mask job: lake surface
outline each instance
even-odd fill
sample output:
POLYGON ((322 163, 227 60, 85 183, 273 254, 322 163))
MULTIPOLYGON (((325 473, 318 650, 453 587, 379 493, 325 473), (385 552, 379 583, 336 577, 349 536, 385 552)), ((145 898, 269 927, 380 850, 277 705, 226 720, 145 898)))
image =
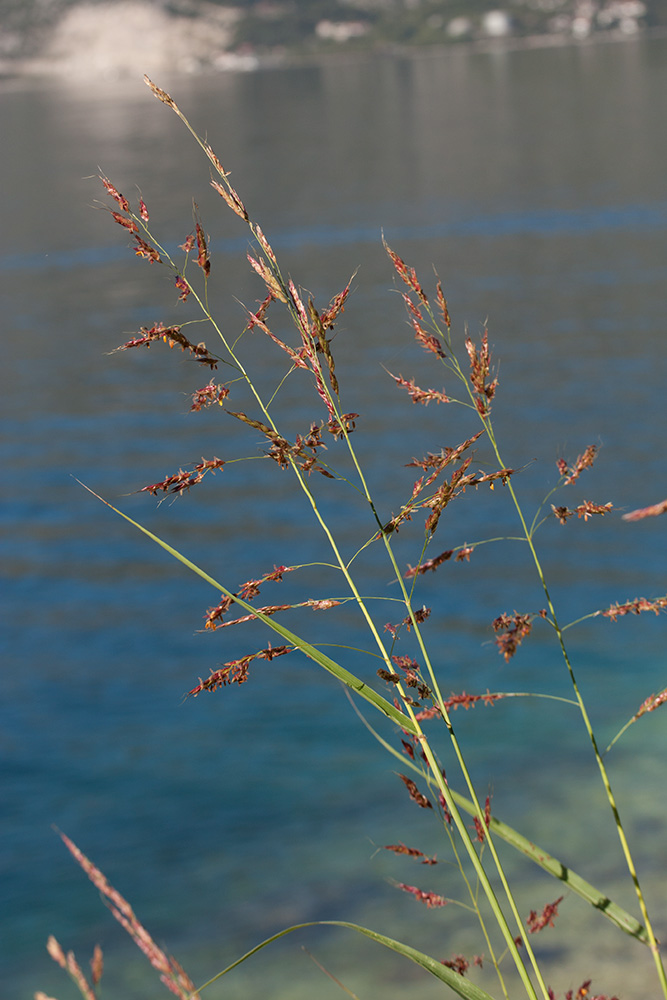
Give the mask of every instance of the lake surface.
MULTIPOLYGON (((43 949, 50 932, 84 964, 97 941, 106 949, 107 995, 133 1000, 155 994, 155 978, 63 848, 51 825, 63 830, 102 868, 154 934, 202 982, 269 934, 301 920, 349 919, 406 939, 442 958, 481 950, 460 908, 428 911, 390 883, 396 879, 460 897, 452 868, 421 869, 376 847, 401 841, 447 858, 437 824, 411 805, 390 758, 360 723, 334 681, 295 655, 253 665, 249 684, 184 701, 183 695, 220 663, 267 645, 262 629, 201 634, 203 615, 219 596, 82 490, 76 476, 233 588, 278 566, 331 559, 287 473, 259 461, 231 465, 176 502, 161 503, 135 491, 201 459, 259 454, 262 443, 218 412, 189 413, 189 396, 207 378, 181 355, 163 348, 107 355, 144 325, 192 318, 163 269, 135 259, 103 205, 100 170, 132 200, 140 189, 161 242, 173 248, 192 230, 192 197, 211 236, 211 303, 225 331, 242 331, 244 311, 265 293, 245 260, 248 233, 208 186, 208 165, 178 121, 138 79, 79 88, 60 83, 4 84, 0 93, 3 339, 2 504, 4 602, 2 694, 1 994, 25 1000, 38 988, 63 1000, 75 995, 43 949)), ((425 52, 409 57, 360 57, 306 69, 161 81, 211 143, 290 274, 324 306, 358 269, 334 346, 345 409, 360 413, 354 441, 387 518, 408 497, 415 475, 405 462, 467 438, 477 427, 454 407, 416 407, 394 387, 384 368, 431 388, 455 388, 413 343, 380 232, 432 288, 432 265, 442 277, 460 347, 465 326, 478 338, 486 320, 501 376, 493 413, 503 456, 530 516, 557 479, 556 459, 574 460, 591 442, 601 446, 596 466, 555 503, 611 502, 622 511, 667 497, 664 406, 667 249, 666 130, 667 42, 659 40, 543 51, 425 52)), ((544 700, 514 699, 453 717, 482 794, 493 791, 493 811, 635 911, 583 727, 572 707, 544 700)), ((540 626, 508 665, 498 656, 490 623, 501 611, 539 611, 545 600, 523 547, 510 542, 478 548, 470 563, 449 563, 420 580, 419 599, 434 610, 426 629, 445 691, 535 691, 569 697, 568 681, 547 627, 540 626)), ((565 623, 617 601, 665 594, 665 520, 624 523, 618 511, 596 521, 545 524, 537 539, 559 614, 565 623)), ((360 938, 325 930, 294 935, 228 976, 203 995, 230 998, 338 997, 341 990, 315 967, 302 945, 364 1000, 441 996, 437 982, 360 938)), ((589 619, 568 634, 573 661, 602 746, 665 680, 665 618, 589 619)), ((658 711, 635 725, 609 756, 611 772, 661 939, 667 938, 664 768, 666 719, 658 711)), ((594 989, 630 999, 657 995, 647 953, 568 896, 556 928, 538 940, 553 987, 562 992, 592 976, 594 989)), ((507 492, 469 493, 447 509, 429 555, 480 539, 518 533, 507 492)), ((347 608, 282 619, 313 641, 349 645, 343 663, 372 682, 376 667, 357 616, 347 608)), ((323 479, 314 484, 348 557, 371 532, 363 505, 323 479)), ((343 594, 337 576, 311 568, 264 587, 260 601, 280 603, 343 594)), ((510 856, 522 908, 540 910, 560 888, 510 856)), ((324 414, 301 380, 291 379, 284 390, 286 418, 302 431, 324 414)), ((362 592, 394 597, 390 570, 374 547, 358 565, 362 592)), ((255 333, 246 350, 262 384, 275 384, 279 359, 255 333)), ((417 517, 396 540, 399 565, 418 562, 422 533, 417 517)), ((392 606, 379 604, 377 623, 394 620, 392 606)), ((490 449, 480 441, 475 462, 490 463, 490 449)))

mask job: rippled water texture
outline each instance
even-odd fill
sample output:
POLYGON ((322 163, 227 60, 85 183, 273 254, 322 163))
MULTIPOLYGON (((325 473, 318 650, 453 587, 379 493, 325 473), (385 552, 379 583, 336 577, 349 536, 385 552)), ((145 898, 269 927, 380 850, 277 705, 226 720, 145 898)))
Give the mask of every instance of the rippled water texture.
MULTIPOLYGON (((178 501, 161 505, 136 490, 204 457, 260 454, 262 442, 217 412, 189 413, 189 396, 206 378, 182 355, 164 349, 107 355, 142 326, 189 316, 164 271, 132 256, 126 235, 102 209, 101 170, 130 198, 144 195, 155 231, 172 248, 191 231, 193 196, 212 240, 211 303, 225 331, 235 333, 263 290, 246 263, 247 232, 208 186, 208 167, 178 120, 137 79, 115 84, 5 86, 0 92, 3 342, 2 505, 4 600, 2 695, 2 996, 27 1000, 37 988, 67 1000, 66 985, 43 948, 51 931, 84 962, 98 940, 107 951, 107 995, 139 1000, 156 992, 153 980, 51 828, 55 823, 101 866, 153 932, 201 981, 290 921, 330 918, 365 922, 442 957, 481 950, 459 908, 430 912, 391 885, 392 878, 461 897, 453 868, 418 869, 375 846, 401 841, 448 856, 436 825, 409 803, 392 760, 363 728, 333 681, 296 656, 258 663, 247 685, 184 701, 183 694, 219 664, 267 644, 263 630, 200 634, 204 613, 219 597, 82 490, 75 476, 157 532, 232 588, 277 566, 327 559, 326 546, 285 472, 257 461, 231 465, 178 501)), ((361 414, 354 439, 384 515, 397 511, 415 479, 409 459, 456 444, 476 428, 453 407, 416 407, 396 390, 383 368, 440 389, 443 375, 412 342, 380 233, 432 284, 432 264, 443 278, 457 337, 488 324, 501 379, 495 409, 497 435, 530 517, 556 478, 556 459, 601 444, 599 462, 562 502, 598 501, 628 510, 667 496, 664 434, 666 219, 664 106, 667 44, 638 42, 537 52, 471 54, 463 50, 333 62, 320 68, 161 81, 210 141, 294 279, 325 304, 359 268, 334 346, 345 409, 361 414)), ((581 723, 569 705, 517 698, 454 717, 482 794, 492 790, 494 811, 635 910, 581 723)), ((545 601, 520 544, 481 546, 470 563, 448 563, 420 583, 418 599, 434 609, 427 630, 445 691, 538 691, 568 697, 567 679, 546 627, 538 628, 509 666, 497 654, 489 624, 501 611, 539 610, 545 601)), ((662 518, 629 525, 615 512, 602 521, 545 525, 538 538, 557 607, 566 622, 616 601, 665 594, 665 524, 662 518)), ((301 948, 303 944, 363 999, 440 996, 436 982, 371 945, 336 931, 296 935, 210 989, 207 998, 339 997, 301 948)), ((616 622, 594 619, 569 632, 573 659, 602 747, 664 678, 665 620, 645 616, 616 622)), ((608 758, 661 937, 667 937, 665 891, 664 719, 658 711, 635 726, 608 758)), ((648 955, 568 896, 557 928, 540 939, 551 982, 560 992, 593 975, 595 988, 630 999, 655 995, 648 955)), ((445 512, 431 554, 477 539, 517 533, 506 490, 468 494, 445 512)), ((343 662, 372 681, 377 664, 357 649, 371 648, 353 611, 285 618, 312 640, 349 645, 343 662)), ((348 557, 370 533, 366 509, 339 485, 314 484, 348 557)), ((336 575, 312 568, 262 590, 268 604, 343 593, 336 575)), ((290 379, 282 397, 288 426, 303 431, 324 413, 303 380, 290 379)), ((510 856, 525 913, 561 893, 510 856)), ((390 572, 375 548, 358 564, 362 592, 394 597, 390 572)), ((281 360, 255 332, 243 348, 263 386, 276 385, 281 360)), ((422 527, 416 518, 396 540, 400 566, 418 560, 422 527)), ((396 619, 392 605, 376 605, 377 624, 396 619)), ((475 462, 490 462, 489 447, 480 442, 475 462)), ((214 338, 196 326, 194 340, 214 338)))

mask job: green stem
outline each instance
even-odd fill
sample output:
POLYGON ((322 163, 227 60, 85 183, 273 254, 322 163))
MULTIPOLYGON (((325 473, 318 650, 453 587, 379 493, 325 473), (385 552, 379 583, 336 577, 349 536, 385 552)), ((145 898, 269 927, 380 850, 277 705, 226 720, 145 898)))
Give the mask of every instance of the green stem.
MULTIPOLYGON (((552 621, 584 725, 589 737, 615 824, 628 871, 634 886, 637 899, 649 939, 649 944, 663 994, 667 998, 667 977, 660 953, 658 941, 655 936, 633 858, 619 812, 607 770, 601 755, 586 706, 580 691, 564 640, 563 631, 560 627, 541 564, 534 543, 531 531, 528 530, 521 507, 512 484, 508 481, 508 488, 521 523, 545 595, 552 621)), ((504 467, 490 420, 482 417, 499 466, 504 467)))

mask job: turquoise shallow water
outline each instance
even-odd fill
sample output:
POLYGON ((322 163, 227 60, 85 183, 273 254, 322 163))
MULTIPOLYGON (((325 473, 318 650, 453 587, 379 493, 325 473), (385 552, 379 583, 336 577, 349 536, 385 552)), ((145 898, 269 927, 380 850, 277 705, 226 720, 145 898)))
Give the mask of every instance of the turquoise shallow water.
MULTIPOLYGON (((0 259, 7 373, 2 431, 4 604, 2 698, 2 996, 26 998, 39 988, 67 1000, 63 979, 42 948, 51 931, 83 960, 98 940, 107 951, 107 995, 152 996, 153 979, 60 844, 51 824, 71 835, 131 900, 141 918, 201 981, 279 927, 302 920, 350 919, 408 939, 441 957, 480 950, 460 907, 428 912, 391 882, 417 882, 425 870, 376 848, 399 840, 445 856, 439 829, 407 801, 393 761, 375 744, 332 681, 293 657, 258 662, 247 685, 185 702, 182 696, 216 665, 267 643, 263 632, 200 634, 203 615, 218 597, 92 500, 71 476, 82 479, 233 587, 278 565, 322 560, 327 550, 277 466, 267 489, 262 462, 235 464, 176 503, 157 505, 134 491, 212 453, 228 459, 257 449, 258 441, 233 439, 218 413, 188 414, 193 368, 166 350, 104 356, 140 327, 178 316, 171 286, 160 271, 134 260, 105 213, 89 209, 100 192, 88 176, 101 167, 128 196, 138 184, 167 243, 177 245, 188 231, 194 193, 212 236, 215 309, 227 328, 240 329, 243 317, 233 295, 250 304, 262 294, 244 262, 245 234, 208 193, 206 171, 177 125, 137 84, 127 82, 89 94, 35 87, 0 93, 0 129, 13 137, 2 165, 2 213, 11 248, 0 259), (48 148, 48 187, 40 178, 48 148)), ((662 419, 666 221, 661 93, 667 48, 656 42, 552 52, 361 60, 340 73, 328 67, 243 77, 165 81, 233 170, 236 183, 295 278, 325 302, 360 268, 334 346, 347 409, 361 413, 355 439, 382 510, 395 511, 415 478, 406 461, 467 437, 471 426, 451 408, 417 408, 397 394, 381 367, 440 389, 443 378, 411 344, 379 231, 428 279, 434 263, 445 283, 457 331, 477 334, 487 316, 501 379, 495 414, 506 463, 522 469, 516 485, 531 512, 554 482, 556 457, 575 458, 591 441, 601 445, 600 459, 571 502, 592 498, 627 510, 667 496, 662 419)), ((518 699, 454 716, 475 777, 498 813, 635 911, 581 726, 569 706, 518 699)), ((533 690, 568 696, 567 679, 546 627, 539 628, 509 666, 498 657, 489 623, 502 611, 539 609, 544 601, 521 546, 509 544, 480 548, 470 563, 448 563, 421 581, 422 601, 433 609, 427 632, 445 691, 533 690)), ((664 524, 659 520, 630 526, 615 513, 596 523, 549 524, 538 536, 554 596, 564 622, 622 599, 664 594, 664 524)), ((434 982, 371 945, 333 931, 288 938, 208 992, 226 998, 336 996, 341 994, 302 951, 303 944, 359 997, 435 996, 434 982)), ((574 664, 603 745, 664 679, 664 619, 644 616, 611 623, 596 618, 569 632, 574 664)), ((643 720, 612 753, 612 774, 664 938, 664 724, 659 711, 643 720)), ((593 975, 595 988, 627 998, 654 996, 650 968, 638 945, 617 937, 568 896, 558 930, 539 939, 553 985, 562 991, 593 975)), ((515 531, 506 491, 468 493, 442 518, 439 549, 515 531)), ((356 616, 346 608, 320 616, 295 612, 285 622, 315 641, 369 648, 356 616)), ((268 604, 341 593, 338 579, 310 569, 262 590, 268 604)), ((362 503, 350 518, 339 483, 328 494, 315 485, 349 555, 369 534, 362 503)), ((510 856, 525 913, 561 893, 510 856)), ((363 592, 394 597, 387 568, 374 548, 358 566, 363 592)), ((285 386, 286 418, 303 431, 314 412, 299 382, 285 386)), ((399 566, 417 561, 420 529, 415 520, 396 540, 399 566)), ((246 348, 263 385, 274 380, 276 355, 259 355, 255 339, 246 348)), ((458 896, 449 866, 428 871, 428 886, 458 896)), ((347 651, 345 665, 372 681, 376 665, 360 652, 347 651)), ((393 614, 379 605, 379 626, 393 614)), ((491 460, 480 442, 476 462, 491 460)))

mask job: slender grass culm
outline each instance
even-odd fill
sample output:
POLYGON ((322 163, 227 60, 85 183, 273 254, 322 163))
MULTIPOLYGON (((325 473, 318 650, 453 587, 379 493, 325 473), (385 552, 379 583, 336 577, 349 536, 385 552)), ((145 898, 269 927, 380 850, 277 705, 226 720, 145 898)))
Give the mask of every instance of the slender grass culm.
MULTIPOLYGON (((493 994, 474 983, 479 956, 434 957, 369 928, 342 921, 323 921, 363 935, 422 967, 452 993, 468 1000, 556 1000, 531 946, 531 935, 553 924, 566 890, 590 904, 590 919, 612 924, 611 932, 628 934, 655 969, 656 992, 667 998, 667 981, 659 946, 612 785, 566 643, 568 624, 561 622, 540 559, 535 536, 546 519, 602 518, 613 506, 586 501, 573 507, 551 503, 556 491, 574 484, 597 457, 592 445, 572 463, 558 461, 558 483, 530 520, 515 489, 516 471, 505 463, 494 429, 491 410, 499 386, 485 331, 477 344, 466 333, 459 347, 453 336, 447 302, 437 275, 433 292, 425 290, 416 273, 386 241, 383 246, 403 288, 402 299, 417 343, 457 392, 420 388, 414 380, 389 373, 397 388, 418 405, 434 403, 461 407, 472 422, 468 436, 459 444, 410 462, 420 471, 411 491, 388 519, 372 491, 354 442, 363 429, 363 416, 346 410, 334 360, 332 332, 349 296, 350 283, 322 309, 285 274, 265 234, 249 214, 212 147, 198 135, 173 99, 146 77, 151 92, 180 118, 208 160, 212 185, 229 208, 248 225, 253 243, 247 259, 265 287, 260 308, 248 310, 246 328, 232 340, 209 309, 210 252, 208 238, 196 207, 192 233, 184 240, 178 260, 154 235, 143 198, 135 211, 105 175, 99 178, 113 203, 112 218, 132 236, 134 253, 170 270, 181 301, 196 310, 194 318, 179 324, 144 327, 117 350, 145 347, 158 342, 178 347, 211 374, 207 383, 192 394, 192 411, 218 404, 228 435, 233 428, 262 438, 267 475, 290 474, 331 554, 325 567, 337 575, 342 593, 311 594, 296 603, 259 605, 260 589, 301 567, 281 565, 239 586, 229 580, 218 581, 176 549, 104 500, 114 511, 214 588, 216 599, 204 618, 208 631, 260 621, 276 642, 225 663, 189 690, 191 696, 246 682, 254 660, 301 653, 346 686, 365 725, 401 764, 401 778, 410 801, 434 817, 460 882, 463 906, 474 915, 485 964, 496 973, 493 994), (544 594, 544 609, 534 613, 501 613, 492 624, 499 652, 509 661, 539 618, 553 630, 586 742, 590 744, 637 903, 637 917, 492 813, 490 796, 476 789, 452 720, 453 709, 520 696, 517 692, 443 694, 445 679, 429 648, 425 624, 430 613, 418 600, 419 579, 449 561, 467 561, 480 541, 432 554, 432 541, 446 507, 472 487, 504 488, 516 513, 518 537, 525 545, 544 594), (309 608, 335 615, 341 605, 356 607, 378 661, 378 689, 284 624, 293 608, 309 608), (498 849, 502 841, 560 883, 542 911, 522 915, 498 849), (355 500, 349 516, 363 520, 365 542, 351 554, 339 540, 320 500, 320 478, 339 481, 355 500), (359 568, 370 548, 381 550, 397 593, 395 622, 380 627, 373 603, 361 590, 359 568), (285 364, 268 396, 241 356, 239 345, 250 331, 270 339, 282 353, 285 364), (288 379, 299 378, 312 406, 309 425, 294 436, 282 425, 275 402, 288 379), (397 532, 409 523, 416 538, 416 564, 401 569, 395 550, 397 532), (484 437, 494 457, 494 468, 475 472, 473 445, 484 437), (411 632, 418 658, 394 653, 399 634, 411 632), (294 330, 293 340, 278 336, 272 317, 280 309, 294 330), (188 326, 205 323, 209 333, 206 343, 189 339, 188 326), (217 383, 220 367, 230 376, 217 383)), ((184 1000, 200 997, 209 985, 270 943, 311 923, 283 928, 199 987, 179 965, 154 942, 127 902, 64 833, 63 841, 172 993, 184 1000)), ((177 496, 223 468, 227 460, 213 457, 142 488, 153 497, 177 496)), ((98 997, 103 954, 96 947, 89 976, 52 936, 47 945, 50 956, 67 971, 86 1000, 98 997)), ((667 596, 621 602, 591 614, 615 619, 626 614, 667 610, 667 596)), ((398 888, 432 910, 450 902, 436 890, 398 882, 398 888)), ((667 689, 649 696, 607 747, 608 751, 631 724, 667 700, 667 689)), ((430 874, 438 860, 402 843, 385 849, 417 859, 430 874)), ((667 512, 667 501, 624 515, 630 521, 667 512)), ((594 1000, 588 980, 566 997, 594 1000)))

